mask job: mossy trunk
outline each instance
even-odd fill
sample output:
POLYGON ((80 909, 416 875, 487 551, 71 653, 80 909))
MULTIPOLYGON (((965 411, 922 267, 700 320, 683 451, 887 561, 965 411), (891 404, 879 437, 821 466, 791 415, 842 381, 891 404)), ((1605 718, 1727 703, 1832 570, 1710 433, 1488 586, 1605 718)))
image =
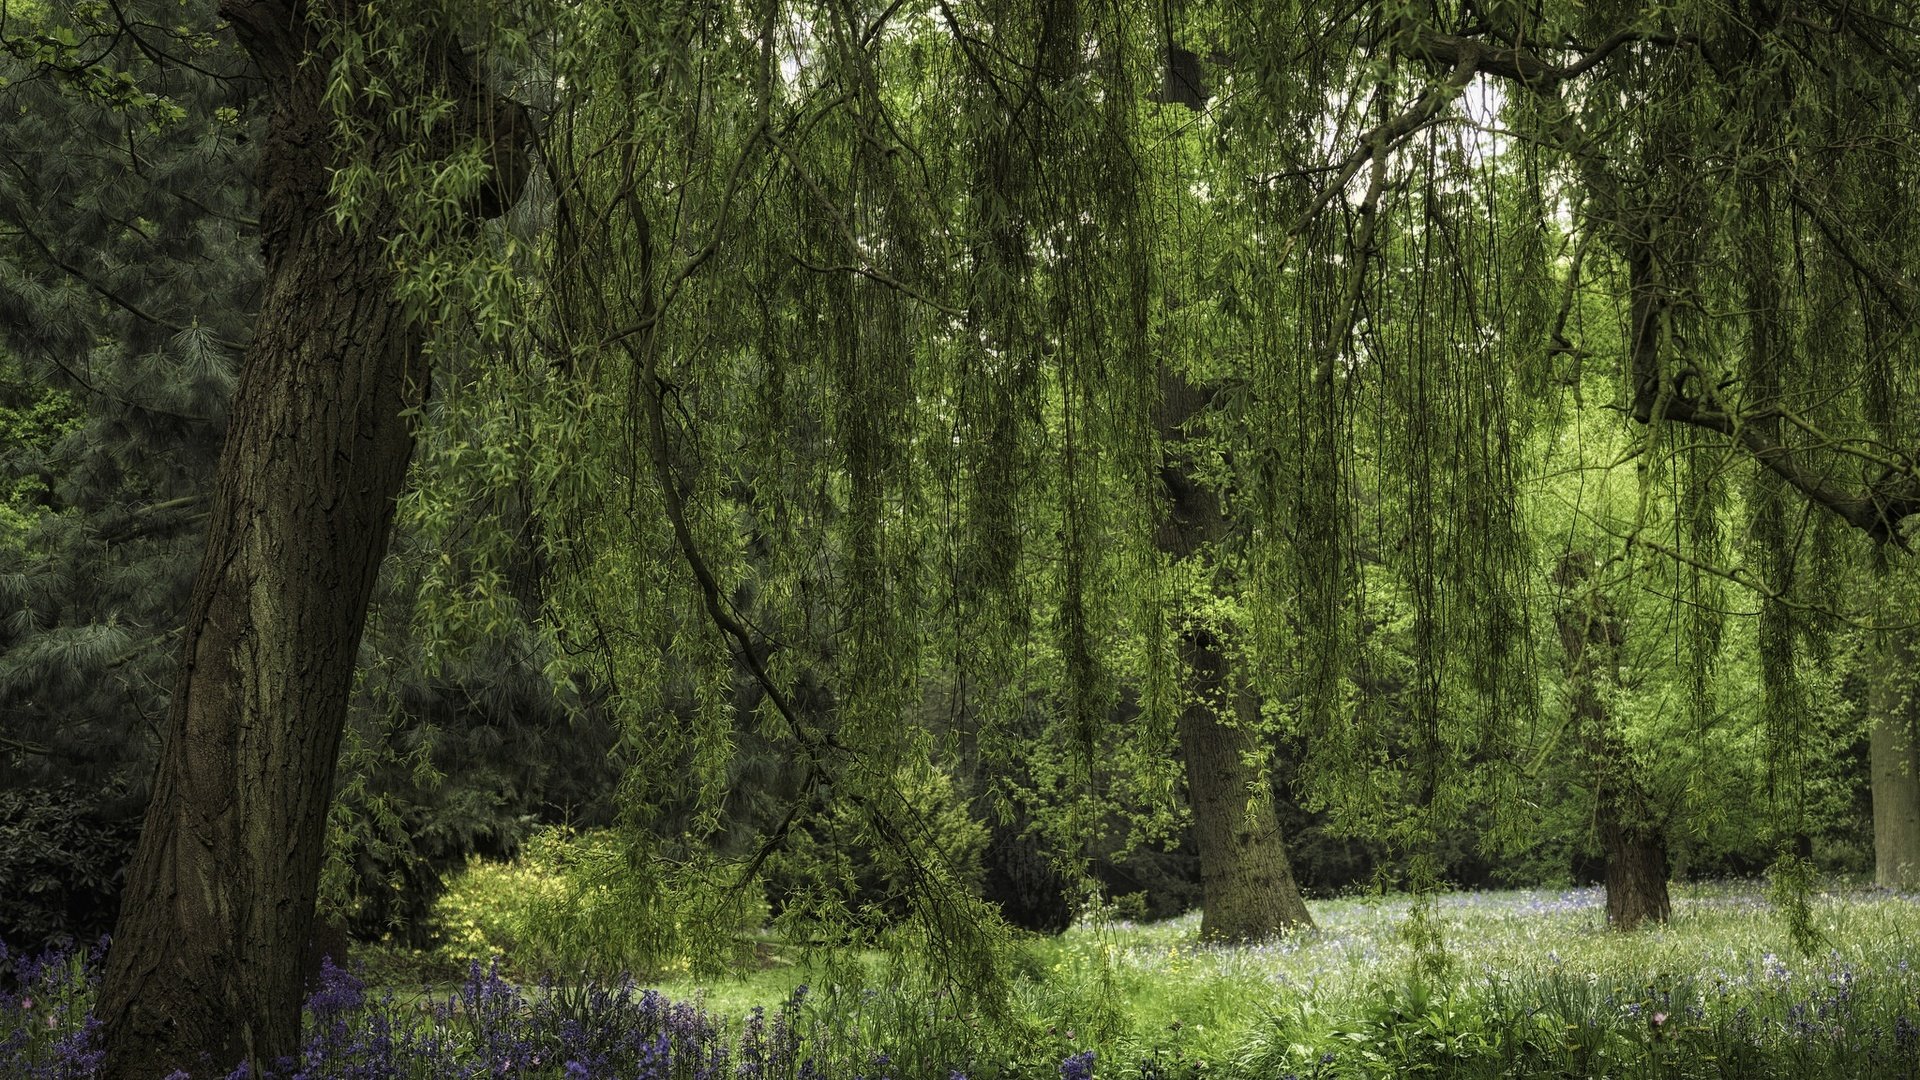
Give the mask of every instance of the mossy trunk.
POLYGON ((1910 637, 1898 633, 1876 648, 1868 698, 1870 731, 1869 742, 1876 884, 1889 888, 1920 890, 1920 699, 1920 681, 1915 670, 1916 650, 1910 637))
POLYGON ((1671 913, 1668 883, 1669 867, 1664 832, 1656 827, 1628 822, 1619 806, 1605 806, 1598 816, 1597 825, 1605 858, 1604 882, 1606 901, 1605 909, 1609 925, 1619 930, 1631 930, 1647 922, 1666 922, 1671 913))
POLYGON ((1236 695, 1233 674, 1215 636, 1198 629, 1182 636, 1181 649, 1188 672, 1187 701, 1178 718, 1178 734, 1185 765, 1195 841, 1199 853, 1203 898, 1202 939, 1244 941, 1265 939, 1290 928, 1313 925, 1292 874, 1269 787, 1248 760, 1259 755, 1258 743, 1247 727, 1221 722, 1236 695))
POLYGON ((1637 778, 1628 749, 1615 728, 1604 694, 1618 684, 1617 656, 1625 632, 1608 599, 1591 584, 1591 557, 1583 552, 1569 552, 1562 556, 1554 578, 1565 593, 1557 619, 1562 646, 1572 724, 1584 769, 1593 786, 1595 830, 1605 861, 1606 914, 1610 927, 1630 931, 1647 922, 1664 922, 1670 917, 1669 868, 1665 830, 1653 812, 1651 800, 1637 778))
MULTIPOLYGON (((1210 940, 1255 941, 1313 923, 1292 874, 1269 786, 1251 763, 1261 751, 1250 725, 1251 697, 1215 632, 1197 622, 1197 613, 1184 613, 1179 652, 1186 678, 1177 726, 1201 868, 1203 904, 1202 937, 1210 940)), ((1217 495, 1197 481, 1185 443, 1185 428, 1204 408, 1205 393, 1174 375, 1163 373, 1160 430, 1166 452, 1161 474, 1168 501, 1167 514, 1157 537, 1160 550, 1176 558, 1212 561, 1227 529, 1217 495)))

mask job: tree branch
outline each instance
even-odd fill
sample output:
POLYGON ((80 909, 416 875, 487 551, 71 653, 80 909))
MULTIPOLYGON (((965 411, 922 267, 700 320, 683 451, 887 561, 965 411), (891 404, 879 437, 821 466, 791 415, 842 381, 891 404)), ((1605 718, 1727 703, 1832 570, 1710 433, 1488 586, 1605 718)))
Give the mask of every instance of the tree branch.
POLYGON ((1813 503, 1828 510, 1878 543, 1893 543, 1904 550, 1908 546, 1898 530, 1902 519, 1920 512, 1920 481, 1889 471, 1879 481, 1869 484, 1864 494, 1857 494, 1829 485, 1804 466, 1795 450, 1774 438, 1744 416, 1707 407, 1688 397, 1669 393, 1657 409, 1649 402, 1637 402, 1632 416, 1642 423, 1652 423, 1656 417, 1723 434, 1748 453, 1752 458, 1813 503))
POLYGON ((1550 62, 1531 49, 1516 47, 1494 47, 1473 39, 1427 31, 1420 33, 1409 52, 1416 58, 1450 66, 1470 61, 1475 71, 1517 83, 1536 92, 1550 94, 1557 93, 1559 86, 1593 69, 1625 45, 1644 42, 1670 46, 1685 43, 1685 38, 1626 29, 1618 31, 1587 51, 1571 64, 1561 65, 1550 62))
MULTIPOLYGON (((1654 264, 1646 239, 1635 237, 1619 204, 1620 184, 1596 157, 1585 134, 1564 115, 1555 126, 1563 150, 1578 158, 1589 195, 1613 212, 1613 225, 1630 264, 1638 263, 1632 298, 1633 314, 1628 364, 1635 386, 1632 416, 1644 425, 1669 420, 1722 434, 1802 496, 1879 542, 1907 546, 1899 531, 1901 520, 1920 512, 1920 480, 1909 471, 1888 468, 1861 493, 1836 487, 1807 467, 1798 452, 1754 421, 1758 417, 1725 410, 1682 393, 1659 374, 1657 349, 1665 303, 1655 294, 1659 283, 1646 276, 1654 264)), ((1462 67, 1517 83, 1542 97, 1555 98, 1562 83, 1593 69, 1621 47, 1637 41, 1673 46, 1684 44, 1690 39, 1625 30, 1616 33, 1569 65, 1554 65, 1521 48, 1491 48, 1475 40, 1428 32, 1420 35, 1412 53, 1432 64, 1453 64, 1453 79, 1462 67)), ((1897 312, 1908 312, 1883 274, 1877 273, 1851 251, 1815 204, 1796 191, 1793 199, 1807 210, 1839 255, 1870 281, 1897 312)))
POLYGON ((1912 322, 1915 314, 1904 296, 1913 292, 1914 286, 1868 261, 1855 252, 1827 211, 1808 195, 1797 182, 1790 187, 1790 197, 1795 204, 1805 210, 1821 234, 1841 257, 1893 310, 1899 321, 1912 322))
POLYGON ((1322 189, 1290 230, 1290 237, 1295 240, 1308 229, 1337 194, 1345 189, 1357 176, 1361 168, 1377 156, 1384 158, 1398 141, 1419 130, 1432 121, 1457 98, 1471 80, 1481 55, 1477 43, 1465 42, 1470 47, 1457 59, 1443 82, 1427 90, 1405 111, 1360 135, 1357 147, 1340 163, 1336 177, 1322 189))
POLYGON ((0 733, 0 748, 22 753, 38 756, 52 756, 53 750, 49 747, 8 736, 0 733))

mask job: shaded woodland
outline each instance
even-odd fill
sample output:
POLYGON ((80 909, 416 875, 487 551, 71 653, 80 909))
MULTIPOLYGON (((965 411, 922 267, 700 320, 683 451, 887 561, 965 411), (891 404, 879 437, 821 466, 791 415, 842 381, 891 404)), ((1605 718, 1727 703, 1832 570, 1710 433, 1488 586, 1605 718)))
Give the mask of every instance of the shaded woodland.
POLYGON ((690 0, 670 4, 310 0, 0 2, 0 455, 0 939, 33 943, 113 932, 97 1006, 110 1080, 294 1054, 316 939, 433 941, 432 907, 454 871, 563 824, 605 837, 637 946, 724 970, 750 931, 919 956, 963 997, 989 1001, 1013 978, 1015 928, 1056 934, 1090 909, 1159 917, 1198 908, 1205 942, 1256 942, 1312 927, 1307 900, 1362 888, 1603 883, 1606 922, 1623 932, 1670 917, 1669 881, 1768 872, 1797 927, 1818 874, 1920 888, 1920 749, 1914 705, 1920 365, 1920 13, 1904 1, 1315 4, 690 0))

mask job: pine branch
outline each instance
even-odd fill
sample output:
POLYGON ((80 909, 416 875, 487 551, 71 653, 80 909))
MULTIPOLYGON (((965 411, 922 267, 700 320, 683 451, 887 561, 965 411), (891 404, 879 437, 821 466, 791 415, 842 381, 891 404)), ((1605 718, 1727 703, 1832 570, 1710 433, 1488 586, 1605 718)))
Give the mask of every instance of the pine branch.
POLYGON ((141 28, 152 29, 167 37, 177 36, 174 30, 144 19, 130 19, 122 7, 121 0, 107 0, 124 34, 149 61, 162 68, 173 67, 189 70, 223 83, 249 80, 255 77, 250 71, 244 69, 238 73, 228 73, 211 70, 194 63, 184 55, 170 52, 153 44, 140 32, 141 28))
POLYGON ((99 530, 99 540, 109 544, 122 543, 201 523, 208 518, 208 510, 176 517, 176 511, 192 509, 206 503, 208 496, 204 494, 195 494, 138 507, 128 511, 117 520, 99 530))
POLYGON ((52 748, 12 737, 0 733, 0 748, 37 756, 53 756, 54 752, 52 748))
MULTIPOLYGON (((106 285, 95 280, 82 269, 61 257, 24 220, 15 220, 12 224, 35 245, 51 264, 64 271, 99 296, 146 323, 166 329, 177 335, 189 331, 192 327, 174 322, 145 310, 106 285)), ((245 350, 241 344, 216 335, 212 340, 221 347, 237 352, 245 350)))

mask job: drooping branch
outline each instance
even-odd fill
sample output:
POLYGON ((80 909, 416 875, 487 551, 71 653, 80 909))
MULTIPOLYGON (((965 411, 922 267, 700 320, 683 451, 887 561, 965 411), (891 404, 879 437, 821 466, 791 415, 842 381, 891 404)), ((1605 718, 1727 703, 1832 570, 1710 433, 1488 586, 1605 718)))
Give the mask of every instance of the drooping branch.
MULTIPOLYGON (((1669 393, 1657 411, 1658 418, 1725 435, 1756 461, 1814 504, 1830 512, 1879 543, 1907 546, 1899 531, 1902 520, 1920 512, 1920 480, 1910 474, 1888 471, 1861 491, 1852 491, 1830 484, 1807 466, 1799 452, 1766 432, 1763 425, 1752 422, 1753 417, 1718 409, 1687 396, 1669 393)), ((1649 398, 1644 405, 1637 401, 1632 415, 1642 423, 1653 422, 1656 412, 1649 398)))
POLYGON ((673 468, 663 401, 663 383, 657 371, 657 328, 661 314, 653 280, 650 221, 634 190, 632 152, 630 148, 621 200, 635 228, 640 261, 639 316, 632 331, 623 331, 620 340, 634 366, 635 397, 645 422, 646 452, 677 546, 699 588, 708 618, 732 643, 733 650, 811 758, 836 745, 831 735, 808 732, 786 695, 767 670, 754 634, 728 611, 723 591, 693 536, 673 468))
MULTIPOLYGON (((1813 503, 1880 543, 1906 546, 1899 529, 1904 518, 1920 513, 1920 478, 1909 468, 1882 467, 1881 475, 1859 490, 1836 485, 1808 465, 1803 451, 1784 442, 1764 420, 1778 418, 1778 412, 1744 412, 1722 408, 1713 396, 1683 393, 1675 381, 1661 375, 1658 351, 1667 309, 1655 276, 1648 217, 1623 205, 1626 186, 1598 152, 1591 136, 1561 107, 1546 122, 1549 143, 1575 159, 1588 197, 1622 255, 1640 270, 1633 284, 1631 336, 1627 360, 1634 389, 1631 416, 1641 423, 1672 421, 1725 436, 1762 466, 1813 503)), ((1450 65, 1449 80, 1480 73, 1514 83, 1558 106, 1561 85, 1592 70, 1625 45, 1640 42, 1680 48, 1692 43, 1689 38, 1624 30, 1614 34, 1571 64, 1555 65, 1525 47, 1492 47, 1474 39, 1431 33, 1421 34, 1412 52, 1434 66, 1450 65)), ((1861 258, 1823 208, 1796 190, 1794 198, 1838 252, 1896 312, 1907 312, 1900 282, 1861 258)))

